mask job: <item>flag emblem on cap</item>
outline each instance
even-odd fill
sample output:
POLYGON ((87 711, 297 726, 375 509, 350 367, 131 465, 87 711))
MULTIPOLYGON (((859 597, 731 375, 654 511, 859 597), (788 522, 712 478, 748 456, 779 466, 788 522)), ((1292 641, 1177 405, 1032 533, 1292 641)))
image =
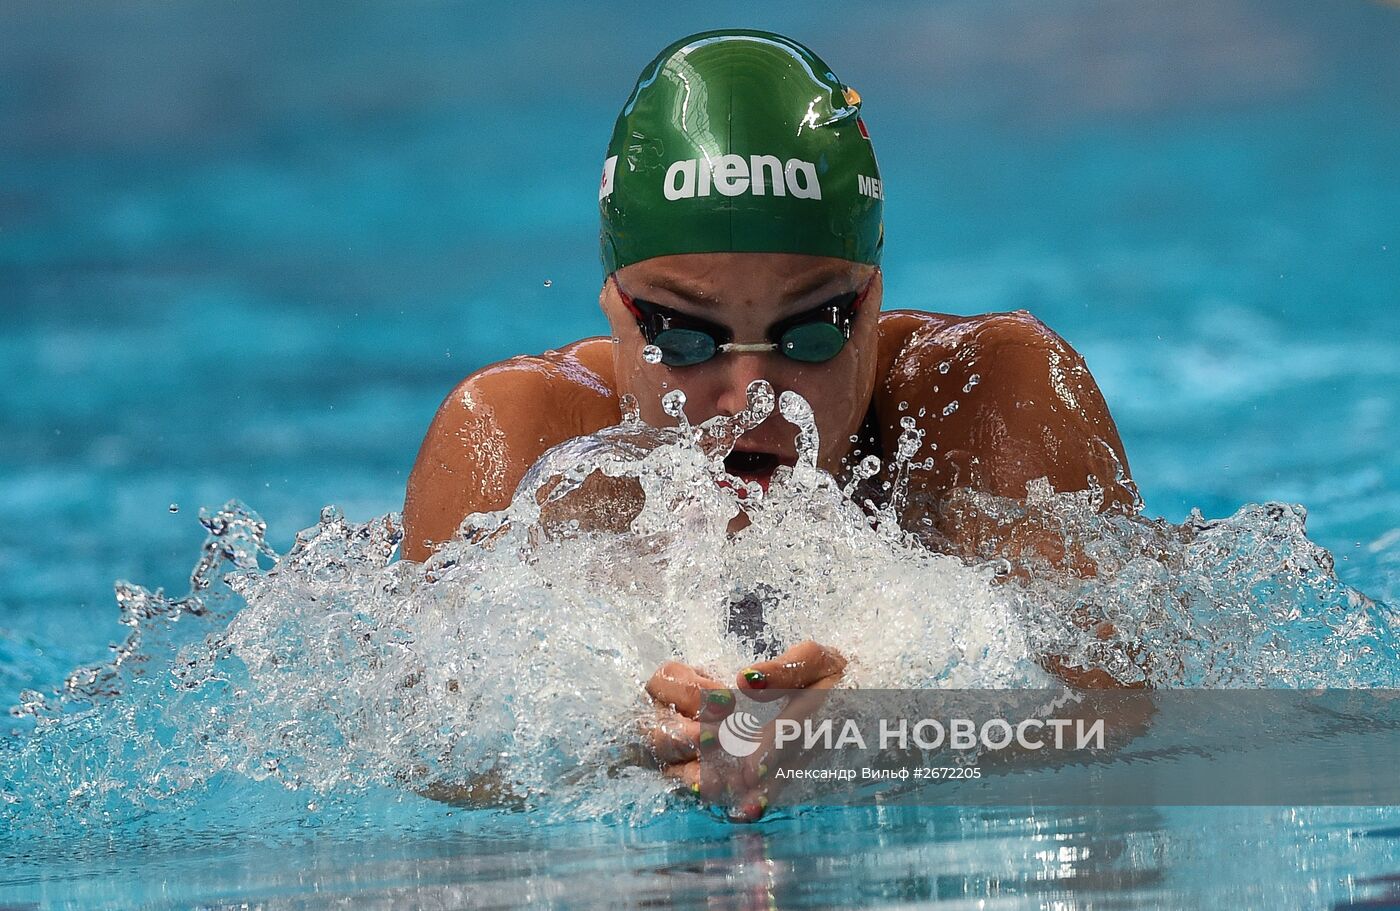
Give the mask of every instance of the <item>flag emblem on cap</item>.
POLYGON ((605 160, 599 190, 599 200, 600 202, 609 196, 613 190, 614 186, 614 177, 618 156, 611 156, 605 160))

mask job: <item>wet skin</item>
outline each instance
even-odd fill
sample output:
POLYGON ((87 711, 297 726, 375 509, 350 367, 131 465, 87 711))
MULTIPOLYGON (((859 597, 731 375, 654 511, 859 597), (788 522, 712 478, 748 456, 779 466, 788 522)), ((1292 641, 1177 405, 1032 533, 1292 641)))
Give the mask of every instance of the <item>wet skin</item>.
MULTIPOLYGON (((599 299, 614 336, 585 339, 539 356, 520 356, 480 369, 447 395, 428 432, 409 481, 404 513, 403 556, 420 562, 431 556, 434 542, 450 540, 465 515, 507 507, 522 476, 547 448, 620 422, 620 396, 635 395, 644 421, 661 427, 675 424, 661 409, 660 396, 683 387, 692 423, 744 409, 748 384, 766 378, 778 393, 795 390, 811 404, 820 435, 819 466, 839 476, 853 449, 887 459, 894 451, 902 417, 913 416, 927 435, 918 459, 933 457, 933 466, 912 474, 906 524, 928 520, 945 548, 964 556, 1039 554, 1088 575, 1094 567, 1041 528, 1021 533, 938 505, 959 487, 1022 500, 1030 481, 1044 477, 1056 492, 1103 489, 1103 509, 1130 511, 1137 502, 1123 447, 1103 397, 1079 354, 1025 310, 965 317, 917 311, 880 311, 884 289, 879 269, 836 259, 792 254, 708 253, 659 257, 622 268, 604 283, 599 299), (855 319, 850 340, 831 362, 796 363, 775 352, 724 353, 702 364, 678 368, 644 362, 645 337, 619 297, 619 287, 629 295, 730 328, 735 342, 764 342, 773 323, 871 283, 855 319)), ((661 714, 646 736, 662 770, 690 784, 698 777, 698 714, 705 710, 703 691, 726 686, 698 669, 672 663, 656 671, 647 687, 661 714)), ((776 465, 795 461, 795 429, 776 414, 740 439, 740 454, 727 461, 733 472, 764 484, 776 465)), ((759 669, 797 687, 835 685, 845 660, 817 643, 803 643, 759 669)), ((1051 656, 1045 665, 1077 685, 1108 685, 1107 674, 1062 668, 1051 656)), ((735 806, 735 818, 755 818, 764 812, 752 795, 735 806)), ((612 527, 626 527, 624 509, 610 516, 612 527)), ((734 686, 752 689, 741 670, 734 686)))
MULTIPOLYGON (((747 385, 756 378, 768 379, 777 393, 792 388, 811 403, 821 437, 819 464, 836 475, 852 447, 886 457, 893 452, 903 416, 914 416, 928 435, 918 458, 933 455, 934 465, 911 476, 911 497, 930 504, 959 486, 1022 499, 1028 481, 1045 477, 1055 491, 1076 491, 1097 483, 1105 492, 1105 508, 1127 508, 1135 501, 1125 454, 1105 402, 1081 358, 1066 342, 1025 311, 963 317, 915 311, 879 312, 883 289, 878 271, 842 260, 787 254, 713 253, 660 257, 623 268, 604 284, 599 300, 615 335, 582 340, 537 356, 520 356, 482 368, 464 380, 443 402, 424 440, 409 482, 404 510, 406 559, 425 561, 436 543, 450 539, 466 514, 505 508, 527 469, 553 445, 619 422, 621 394, 635 395, 645 421, 662 427, 675 423, 661 410, 660 395, 683 387, 691 422, 743 409, 747 385), (874 284, 855 319, 851 339, 835 359, 821 364, 798 364, 775 352, 722 354, 703 364, 678 369, 644 363, 642 350, 646 342, 616 289, 730 327, 736 341, 764 341, 772 323, 872 280, 874 284), (873 407, 877 439, 849 442, 873 407), (964 393, 974 374, 981 380, 964 393)), ((768 452, 787 463, 795 457, 794 429, 776 414, 741 439, 739 449, 768 452)), ((958 552, 977 553, 978 528, 944 528, 945 537, 958 552)))

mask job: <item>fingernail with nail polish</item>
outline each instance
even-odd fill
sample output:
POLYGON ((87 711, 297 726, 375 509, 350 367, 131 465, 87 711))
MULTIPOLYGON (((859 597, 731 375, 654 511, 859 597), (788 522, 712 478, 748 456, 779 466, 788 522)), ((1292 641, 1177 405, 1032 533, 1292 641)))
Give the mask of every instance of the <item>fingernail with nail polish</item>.
POLYGON ((766 676, 761 672, 753 668, 749 668, 742 672, 742 675, 750 687, 754 689, 762 689, 766 687, 768 682, 766 676))
POLYGON ((744 821, 753 822, 761 818, 765 813, 768 803, 764 796, 757 799, 749 801, 738 807, 732 808, 729 812, 730 818, 737 821, 744 821))
POLYGON ((728 708, 732 706, 734 702, 734 698, 728 689, 711 689, 706 691, 704 698, 707 705, 717 708, 728 708))

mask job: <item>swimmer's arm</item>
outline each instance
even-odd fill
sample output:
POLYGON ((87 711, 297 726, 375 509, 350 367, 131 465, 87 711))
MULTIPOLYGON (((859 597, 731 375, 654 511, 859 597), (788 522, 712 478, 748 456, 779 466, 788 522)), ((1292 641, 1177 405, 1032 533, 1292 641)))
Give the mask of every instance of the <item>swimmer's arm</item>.
POLYGON ((465 782, 435 782, 414 789, 421 797, 459 807, 473 809, 507 806, 523 807, 523 801, 511 789, 508 783, 499 772, 491 771, 465 782))
POLYGON ((583 362, 600 340, 588 339, 542 357, 519 357, 483 368, 464 380, 442 403, 424 439, 408 483, 404 511, 403 558, 416 561, 426 560, 438 545, 452 538, 466 515, 506 508, 524 474, 547 449, 575 436, 593 431, 616 420, 617 400, 609 385, 583 362))
MULTIPOLYGON (((1044 477, 1054 492, 1082 491, 1094 486, 1103 491, 1099 512, 1133 513, 1140 505, 1120 437, 1103 396, 1079 353, 1032 315, 1020 311, 952 323, 931 321, 910 334, 878 406, 884 414, 924 415, 916 425, 927 430, 924 449, 915 458, 933 458, 933 469, 915 471, 911 477, 911 507, 903 518, 913 531, 928 520, 943 546, 965 558, 1007 558, 1018 576, 1026 576, 1026 563, 1043 561, 1086 578, 1097 574, 1093 560, 1062 534, 1053 519, 1030 510, 1021 520, 1005 524, 980 509, 968 490, 1024 502, 1028 483, 1044 477)), ((1045 667, 1075 686, 1119 686, 1107 673, 1066 667, 1057 656, 1046 656, 1045 667)), ((885 451, 894 451, 900 428, 896 420, 886 426, 885 451)), ((1094 631, 1101 639, 1113 635, 1111 626, 1094 631)))

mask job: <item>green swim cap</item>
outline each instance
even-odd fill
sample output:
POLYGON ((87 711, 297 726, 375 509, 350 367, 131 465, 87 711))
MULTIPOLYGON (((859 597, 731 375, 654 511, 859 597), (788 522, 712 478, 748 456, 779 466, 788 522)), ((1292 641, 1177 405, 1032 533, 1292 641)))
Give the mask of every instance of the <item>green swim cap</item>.
POLYGON ((869 264, 878 264, 883 247, 882 184, 868 133, 859 116, 860 96, 842 83, 813 52, 789 38, 757 30, 721 30, 695 34, 669 46, 645 68, 617 120, 608 148, 599 192, 601 257, 605 273, 659 255, 726 251, 799 253, 828 256, 869 264))

